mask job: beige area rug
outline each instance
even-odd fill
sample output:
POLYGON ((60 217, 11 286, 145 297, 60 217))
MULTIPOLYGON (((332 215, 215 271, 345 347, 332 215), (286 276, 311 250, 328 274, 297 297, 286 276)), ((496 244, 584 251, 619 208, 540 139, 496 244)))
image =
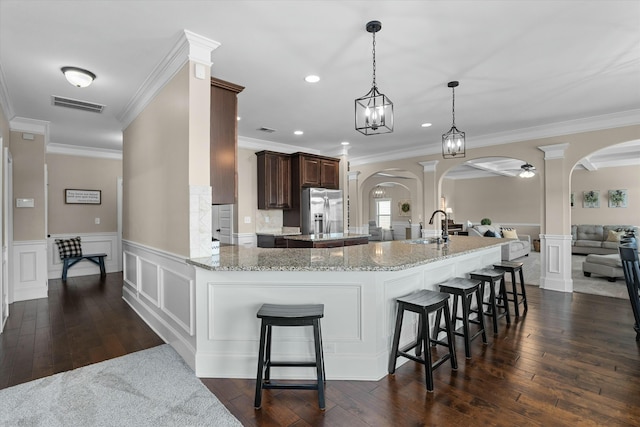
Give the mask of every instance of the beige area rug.
MULTIPOLYGON (((623 299, 629 299, 628 293, 624 279, 620 278, 615 282, 609 282, 607 278, 595 275, 589 278, 584 276, 582 269, 582 265, 587 255, 572 255, 572 272, 573 288, 574 292, 592 294, 623 299)), ((524 263, 523 270, 526 284, 539 286, 540 280, 540 252, 531 252, 529 256, 516 260, 524 263)))
POLYGON ((210 391, 200 381, 177 353, 168 344, 156 347, 12 387, 0 391, 0 426, 80 426, 84 427, 105 426, 154 426, 210 426, 241 427, 242 425, 210 391))

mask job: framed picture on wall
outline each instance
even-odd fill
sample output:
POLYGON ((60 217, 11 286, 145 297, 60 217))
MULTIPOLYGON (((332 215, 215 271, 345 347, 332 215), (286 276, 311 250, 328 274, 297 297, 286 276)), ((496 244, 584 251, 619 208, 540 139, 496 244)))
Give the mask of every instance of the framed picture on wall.
POLYGON ((398 202, 398 215, 401 216, 406 217, 410 217, 411 215, 411 201, 409 200, 402 200, 398 202))
POLYGON ((608 190, 608 207, 613 208, 627 208, 627 201, 628 195, 626 189, 620 189, 616 190, 608 190))
POLYGON ((65 204, 101 204, 101 190, 92 190, 70 189, 65 189, 65 204))
POLYGON ((586 208, 599 208, 600 206, 599 191, 595 190, 591 190, 589 191, 584 191, 583 194, 583 207, 586 208))

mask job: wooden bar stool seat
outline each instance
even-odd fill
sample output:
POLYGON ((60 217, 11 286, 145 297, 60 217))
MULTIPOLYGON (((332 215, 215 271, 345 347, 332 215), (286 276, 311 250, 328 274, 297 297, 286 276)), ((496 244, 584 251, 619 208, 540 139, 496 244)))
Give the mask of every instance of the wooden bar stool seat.
MULTIPOLYGON (((451 319, 453 334, 464 337, 465 349, 465 355, 467 359, 471 358, 471 342, 479 336, 482 336, 483 343, 487 343, 482 305, 483 299, 481 292, 481 281, 463 278, 454 278, 444 282, 439 285, 440 292, 444 292, 453 295, 453 305, 451 313, 451 319), (472 335, 470 331, 470 324, 478 325, 478 330, 472 335), (458 316, 458 299, 460 299, 462 306, 462 317, 458 316), (462 321, 462 332, 459 332, 456 327, 458 320, 462 321), (475 310, 472 307, 472 299, 475 294, 477 306, 475 310), (469 317, 475 312, 476 318, 472 319, 469 317)), ((444 330, 441 325, 441 320, 442 308, 437 311, 434 332, 434 337, 444 330)))
POLYGON ((520 317, 519 305, 523 304, 524 307, 523 316, 527 313, 528 308, 525 285, 523 274, 523 262, 506 261, 502 261, 493 265, 494 268, 510 273, 511 277, 512 291, 506 291, 507 294, 513 298, 508 300, 514 303, 514 312, 516 317, 520 317), (520 291, 518 292, 516 277, 516 273, 519 273, 520 285, 520 291))
POLYGON ((325 373, 320 323, 320 319, 324 316, 324 304, 294 305, 263 304, 257 313, 257 317, 261 319, 261 327, 254 408, 260 409, 262 401, 262 389, 283 389, 318 390, 318 400, 320 409, 325 410, 325 373), (273 326, 291 327, 296 326, 309 326, 313 327, 315 361, 271 361, 272 331, 273 326), (270 378, 271 367, 316 367, 316 383, 297 384, 272 382, 270 378))
POLYGON ((434 391, 433 370, 442 365, 445 361, 450 360, 452 370, 457 370, 457 365, 451 320, 448 302, 449 294, 430 290, 423 290, 401 297, 397 299, 398 307, 392 347, 389 360, 389 374, 394 374, 398 357, 402 356, 425 366, 426 385, 427 391, 434 391), (419 318, 417 337, 415 341, 400 349, 399 344, 403 319, 405 311, 417 313, 419 318), (436 337, 430 337, 429 329, 429 313, 433 312, 444 309, 447 341, 438 341, 436 337), (444 346, 448 348, 448 352, 433 362, 430 348, 431 344, 444 346), (415 348, 415 356, 407 352, 415 348), (421 353, 425 354, 421 358, 421 353))
POLYGON ((484 297, 485 282, 489 284, 489 297, 488 301, 484 301, 482 305, 488 307, 483 314, 492 317, 494 334, 498 335, 498 320, 505 316, 507 324, 511 324, 510 317, 509 308, 506 291, 506 287, 504 283, 504 271, 491 268, 484 268, 470 273, 470 278, 474 280, 478 280, 482 281, 481 287, 481 291, 484 297), (499 282, 499 286, 498 290, 499 298, 496 294, 495 284, 499 282), (504 309, 500 314, 498 309, 504 309))

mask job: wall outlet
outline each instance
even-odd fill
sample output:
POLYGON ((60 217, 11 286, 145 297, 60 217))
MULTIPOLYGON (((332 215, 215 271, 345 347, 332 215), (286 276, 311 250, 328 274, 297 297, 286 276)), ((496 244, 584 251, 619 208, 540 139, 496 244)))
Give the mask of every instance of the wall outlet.
POLYGON ((250 224, 251 222, 251 217, 249 216, 245 216, 244 219, 244 223, 246 224, 250 224))
POLYGON ((96 217, 94 221, 96 225, 99 225, 101 221, 101 219, 97 217, 96 217))

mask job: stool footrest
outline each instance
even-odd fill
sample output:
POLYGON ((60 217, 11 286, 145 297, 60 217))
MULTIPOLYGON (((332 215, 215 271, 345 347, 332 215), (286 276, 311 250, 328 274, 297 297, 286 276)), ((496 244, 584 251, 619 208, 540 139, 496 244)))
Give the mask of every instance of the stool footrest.
POLYGON ((283 389, 306 390, 318 390, 318 384, 316 383, 294 384, 294 383, 289 384, 287 383, 277 383, 271 382, 269 383, 263 383, 262 389, 283 389))
POLYGON ((288 362, 266 362, 264 367, 268 366, 273 367, 316 367, 317 363, 314 361, 307 362, 297 361, 290 361, 288 362))

